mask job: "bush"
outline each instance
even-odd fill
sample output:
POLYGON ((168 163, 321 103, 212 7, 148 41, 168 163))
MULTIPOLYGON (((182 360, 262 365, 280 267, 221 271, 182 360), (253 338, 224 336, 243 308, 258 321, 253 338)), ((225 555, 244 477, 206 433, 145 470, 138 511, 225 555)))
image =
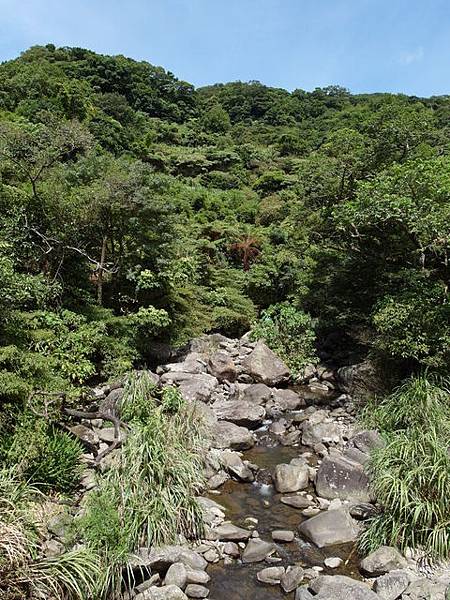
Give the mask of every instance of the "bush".
POLYGON ((122 570, 137 547, 174 543, 179 533, 191 538, 201 535, 203 526, 202 512, 195 498, 202 486, 202 467, 200 455, 202 428, 191 408, 184 406, 177 391, 172 388, 166 388, 157 399, 154 385, 146 372, 133 375, 128 383, 123 399, 123 414, 130 418, 131 430, 116 461, 87 501, 85 514, 77 523, 79 537, 101 556, 105 571, 103 592, 118 590, 122 584, 122 570))
POLYGON ((68 600, 84 600, 93 596, 97 581, 101 575, 97 558, 89 549, 83 548, 64 552, 55 558, 43 558, 39 552, 38 524, 35 520, 36 502, 39 498, 39 491, 21 480, 16 471, 11 469, 0 469, 0 598, 19 600, 27 598, 64 598, 68 600))
POLYGON ((305 364, 317 361, 314 344, 316 338, 311 317, 291 304, 286 302, 273 305, 262 312, 259 320, 253 328, 251 336, 255 339, 264 339, 267 344, 278 356, 284 360, 294 374, 298 373, 305 364))
POLYGON ((24 413, 19 419, 14 434, 3 444, 7 446, 6 455, 6 460, 9 464, 16 465, 23 478, 38 487, 49 491, 68 492, 73 491, 78 485, 82 470, 80 459, 83 449, 80 442, 72 437, 67 433, 49 425, 44 419, 37 419, 28 413, 24 413))
POLYGON ((387 445, 373 454, 369 468, 374 493, 383 511, 372 520, 360 539, 360 547, 365 552, 370 552, 383 545, 393 545, 402 548, 411 547, 421 550, 430 559, 447 559, 450 555, 450 506, 448 502, 450 495, 450 456, 448 452, 448 441, 450 433, 450 384, 446 381, 421 375, 408 381, 379 405, 367 407, 365 411, 365 420, 368 425, 380 428, 387 440, 387 445))

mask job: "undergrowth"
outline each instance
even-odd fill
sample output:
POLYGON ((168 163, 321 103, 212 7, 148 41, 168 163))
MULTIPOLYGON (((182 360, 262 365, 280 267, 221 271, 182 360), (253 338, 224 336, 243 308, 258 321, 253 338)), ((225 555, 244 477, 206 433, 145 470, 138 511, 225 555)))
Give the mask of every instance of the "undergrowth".
POLYGON ((30 598, 54 600, 66 599, 75 600, 87 600, 101 575, 98 557, 86 547, 82 547, 64 552, 60 555, 52 558, 41 557, 39 548, 42 541, 39 522, 33 517, 36 502, 42 499, 39 490, 19 478, 13 469, 1 469, 0 474, 0 597, 5 600, 24 600, 30 598))
POLYGON ((369 463, 369 470, 374 494, 383 511, 372 519, 360 539, 361 551, 368 553, 383 545, 394 545, 403 550, 409 547, 417 549, 433 560, 450 558, 450 456, 448 450, 448 443, 450 431, 450 381, 423 374, 412 378, 379 404, 372 403, 366 406, 363 415, 364 422, 369 426, 378 428, 386 438, 386 446, 374 452, 369 463))
MULTIPOLYGON (((140 373, 130 377, 123 399, 123 415, 131 427, 126 441, 96 491, 91 493, 87 502, 85 514, 78 522, 78 536, 100 556, 104 569, 104 575, 98 595, 119 594, 123 584, 123 570, 139 547, 147 547, 176 542, 179 534, 192 538, 202 534, 202 514, 195 498, 202 485, 202 467, 200 453, 203 435, 201 425, 190 407, 184 403, 178 391, 172 388, 156 390, 148 374, 140 373)), ((132 570, 128 569, 127 578, 133 578, 132 570)))

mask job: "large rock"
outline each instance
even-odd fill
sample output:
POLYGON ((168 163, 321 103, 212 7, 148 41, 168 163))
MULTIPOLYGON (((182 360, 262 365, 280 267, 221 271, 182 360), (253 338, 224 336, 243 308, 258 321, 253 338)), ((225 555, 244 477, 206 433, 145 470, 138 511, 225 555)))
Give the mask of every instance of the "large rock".
POLYGON ((210 358, 208 362, 208 372, 220 381, 226 381, 235 382, 237 375, 237 371, 232 359, 228 353, 221 351, 216 351, 210 358))
POLYGON ((285 593, 289 593, 296 589, 300 584, 304 577, 304 569, 300 566, 288 566, 285 573, 281 579, 281 586, 285 593))
POLYGON ((267 402, 266 409, 269 414, 276 414, 280 412, 291 411, 297 410, 305 406, 306 404, 305 400, 292 390, 286 389, 276 389, 272 399, 267 402))
POLYGON ((247 530, 237 526, 230 523, 224 523, 218 527, 214 530, 217 536, 217 539, 221 541, 231 541, 235 542, 242 541, 246 541, 252 536, 252 531, 247 530))
POLYGON ((349 446, 353 447, 366 454, 370 454, 372 450, 383 448, 385 446, 385 442, 378 431, 374 430, 365 430, 360 432, 353 436, 349 442, 349 446))
POLYGON ((181 562, 177 562, 172 564, 167 571, 164 582, 166 586, 170 585, 174 585, 178 587, 183 590, 187 583, 187 570, 185 565, 181 562))
POLYGON ((243 463, 242 459, 237 453, 230 450, 224 450, 220 455, 219 459, 222 465, 225 469, 230 475, 235 475, 239 480, 246 482, 250 482, 254 481, 254 477, 253 473, 249 467, 243 463))
POLYGON ((175 585, 170 585, 162 587, 151 587, 136 596, 134 600, 188 600, 187 597, 181 589, 175 585))
POLYGON ((249 402, 256 404, 263 405, 271 399, 272 395, 272 390, 266 385, 262 383, 257 383, 245 386, 241 394, 243 400, 249 402))
POLYGON ((188 548, 177 545, 172 545, 161 548, 149 549, 141 548, 139 552, 140 564, 144 566, 149 567, 154 571, 161 573, 165 573, 172 564, 181 562, 188 568, 202 570, 206 569, 207 561, 198 553, 188 548))
POLYGON ((276 465, 273 479, 276 490, 280 493, 285 493, 298 491, 304 489, 308 486, 309 478, 309 471, 307 465, 284 464, 276 465))
POLYGON ((350 460, 342 456, 337 455, 335 456, 326 456, 317 471, 316 480, 316 488, 317 494, 321 497, 329 499, 340 498, 338 499, 363 502, 369 502, 371 498, 369 490, 369 480, 361 464, 350 460))
POLYGON ((251 432, 247 429, 226 421, 220 421, 212 429, 211 447, 221 449, 229 448, 235 450, 246 450, 251 448, 255 445, 255 440, 251 432))
POLYGON ((406 568, 407 564, 406 560, 396 548, 388 546, 382 546, 371 553, 361 561, 360 566, 361 571, 370 576, 374 577, 382 575, 393 570, 406 568))
POLYGON ((248 543, 242 555, 242 559, 243 563, 253 563, 262 561, 275 551, 275 546, 271 543, 262 540, 257 538, 252 538, 248 543))
POLYGON ((289 370, 282 360, 271 351, 264 342, 259 341, 252 352, 243 360, 242 365, 245 371, 252 376, 255 381, 264 383, 270 386, 274 386, 286 381, 290 375, 289 370))
POLYGON ((374 585, 374 590, 378 595, 378 596, 384 600, 395 600, 400 597, 403 592, 407 589, 410 582, 410 576, 406 571, 400 570, 393 570, 376 579, 374 585))
POLYGON ((214 389, 218 386, 218 379, 206 373, 195 374, 176 371, 171 371, 161 376, 161 382, 168 384, 177 384, 185 401, 197 401, 208 402, 214 389))
POLYGON ((205 373, 207 368, 207 364, 204 358, 204 356, 197 352, 191 352, 185 357, 184 361, 180 362, 173 363, 167 364, 163 367, 164 371, 169 372, 181 372, 195 374, 205 373))
POLYGON ((205 587, 201 585, 195 584, 188 584, 185 591, 187 596, 190 598, 206 598, 209 594, 209 590, 205 587))
POLYGON ((257 573, 257 578, 260 582, 272 585, 276 585, 280 583, 281 579, 285 572, 285 568, 281 567, 273 566, 275 567, 270 567, 263 569, 257 573))
POLYGON ((381 370, 377 368, 373 362, 366 360, 364 362, 339 368, 337 372, 339 385, 342 390, 357 398, 365 397, 374 393, 379 394, 388 389, 391 383, 386 377, 386 371, 381 372, 381 370))
POLYGON ((339 575, 322 575, 312 581, 309 586, 312 591, 318 595, 314 596, 318 600, 324 599, 331 600, 380 600, 378 596, 363 582, 357 581, 345 576, 339 575))
POLYGON ((247 427, 253 429, 260 427, 264 420, 266 413, 264 408, 254 403, 237 400, 227 400, 229 401, 216 402, 211 406, 219 420, 231 422, 239 426, 247 427))
POLYGON ((319 514, 301 523, 298 532, 314 543, 318 548, 355 541, 359 532, 359 528, 357 524, 344 509, 333 509, 319 514))
POLYGON ((317 444, 322 443, 328 444, 333 443, 338 443, 342 442, 342 426, 335 422, 323 422, 315 424, 312 424, 307 421, 303 423, 302 430, 302 442, 304 445, 313 447, 317 444))

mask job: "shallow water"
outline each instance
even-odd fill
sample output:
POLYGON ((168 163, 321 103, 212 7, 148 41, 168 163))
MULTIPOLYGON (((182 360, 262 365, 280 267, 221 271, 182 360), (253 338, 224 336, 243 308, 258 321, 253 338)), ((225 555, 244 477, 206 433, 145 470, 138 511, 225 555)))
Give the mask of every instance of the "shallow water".
MULTIPOLYGON (((277 439, 263 431, 259 435, 258 445, 244 453, 243 458, 258 465, 263 471, 258 473, 258 481, 254 483, 240 483, 230 480, 219 489, 220 493, 211 494, 211 498, 226 508, 226 519, 241 527, 252 528, 252 522, 245 520, 250 517, 258 519, 258 523, 255 527, 263 540, 272 541, 271 532, 277 529, 285 529, 297 532, 298 525, 305 519, 300 510, 281 503, 281 495, 268 482, 276 464, 287 463, 305 452, 305 448, 277 445, 277 439)), ((293 599, 295 594, 285 594, 279 585, 273 586, 259 583, 256 578, 257 572, 270 565, 265 562, 247 565, 236 562, 229 566, 225 566, 221 563, 210 566, 208 570, 211 577, 209 586, 211 600, 239 600, 257 598, 263 600, 293 599)), ((323 574, 342 574, 356 578, 360 578, 357 566, 357 557, 352 544, 319 549, 307 541, 297 537, 291 544, 277 544, 277 554, 282 560, 274 565, 286 566, 296 564, 306 567, 318 566, 323 568, 323 574), (343 558, 344 562, 339 568, 331 570, 323 566, 324 559, 331 556, 343 558)), ((310 456, 307 461, 312 465, 316 463, 318 457, 310 456)), ((306 491, 313 494, 313 488, 306 491)))

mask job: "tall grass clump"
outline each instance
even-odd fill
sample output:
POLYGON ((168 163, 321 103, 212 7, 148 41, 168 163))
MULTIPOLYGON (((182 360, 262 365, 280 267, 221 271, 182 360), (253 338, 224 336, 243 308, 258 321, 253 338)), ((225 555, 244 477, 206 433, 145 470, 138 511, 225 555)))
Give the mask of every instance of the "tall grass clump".
POLYGON ((41 541, 39 524, 34 517, 36 502, 42 499, 42 494, 35 488, 22 480, 13 469, 1 469, 0 474, 0 598, 7 600, 20 600, 30 598, 57 600, 63 598, 67 600, 87 600, 91 598, 101 574, 98 558, 88 549, 83 547, 65 552, 54 558, 43 557, 39 550, 41 541))
MULTIPOLYGON (((147 547, 176 542, 179 534, 189 537, 198 537, 202 532, 202 512, 195 498, 203 484, 201 450, 203 436, 202 427, 192 409, 184 403, 178 391, 172 388, 157 390, 146 373, 138 373, 130 378, 122 401, 122 417, 127 419, 130 430, 121 451, 101 482, 98 490, 91 494, 87 503, 85 516, 79 521, 79 534, 86 543, 101 555, 105 569, 105 575, 99 595, 118 594, 123 584, 123 569, 140 546, 147 547)), ((130 570, 126 577, 133 577, 130 570)))
POLYGON ((431 560, 446 559, 450 557, 450 458, 449 450, 450 430, 450 385, 448 381, 424 374, 409 380, 378 405, 367 406, 363 416, 367 425, 379 428, 386 438, 386 446, 374 452, 369 463, 369 470, 374 494, 382 509, 381 513, 372 519, 360 539, 360 546, 363 552, 370 552, 382 545, 394 545, 403 550, 407 547, 418 549, 431 560))

